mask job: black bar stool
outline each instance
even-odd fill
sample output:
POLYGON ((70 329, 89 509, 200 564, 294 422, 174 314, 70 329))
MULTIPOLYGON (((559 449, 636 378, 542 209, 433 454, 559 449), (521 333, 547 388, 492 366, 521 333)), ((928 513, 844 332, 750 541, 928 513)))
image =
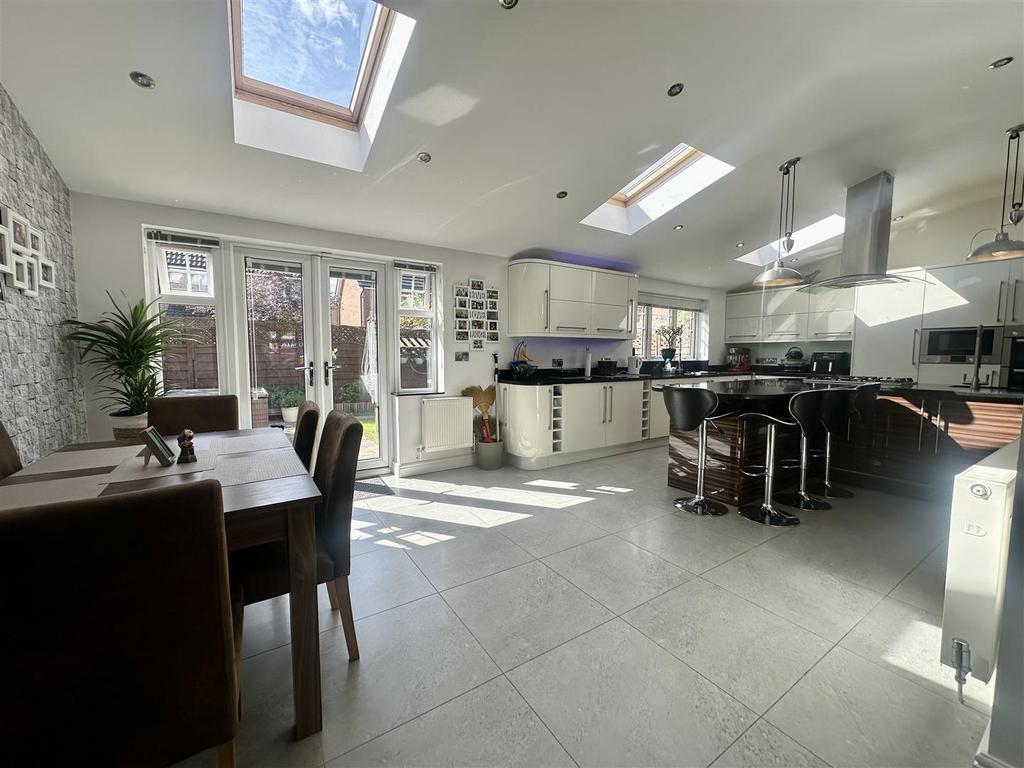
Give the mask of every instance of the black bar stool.
POLYGON ((797 525, 801 520, 794 515, 775 508, 772 504, 774 481, 774 461, 776 428, 780 426, 789 427, 797 426, 797 423, 765 413, 742 413, 738 418, 746 422, 767 424, 766 456, 763 468, 758 465, 747 467, 740 467, 740 471, 747 476, 765 478, 764 499, 761 504, 747 504, 739 507, 739 513, 744 517, 755 522, 775 527, 797 525))
POLYGON ((779 503, 805 510, 828 510, 832 507, 828 502, 811 497, 807 491, 807 473, 810 455, 809 448, 810 441, 820 437, 825 430, 822 420, 822 410, 824 398, 828 389, 800 391, 790 399, 789 410, 801 432, 799 465, 800 471, 800 483, 797 491, 780 494, 775 498, 779 503))
POLYGON ((729 510, 720 502, 705 498, 704 493, 704 477, 707 464, 707 422, 733 415, 723 414, 712 416, 719 406, 719 398, 715 392, 705 388, 687 388, 676 386, 664 386, 663 396, 672 427, 681 431, 698 430, 697 482, 696 495, 690 498, 682 497, 673 500, 677 509, 698 515, 724 515, 729 510))
POLYGON ((825 392, 822 403, 821 420, 826 432, 824 457, 825 461, 824 478, 812 481, 808 484, 809 491, 827 498, 850 498, 855 496, 850 490, 834 486, 831 482, 831 451, 833 434, 841 434, 849 431, 851 418, 857 393, 857 388, 831 388, 825 392))

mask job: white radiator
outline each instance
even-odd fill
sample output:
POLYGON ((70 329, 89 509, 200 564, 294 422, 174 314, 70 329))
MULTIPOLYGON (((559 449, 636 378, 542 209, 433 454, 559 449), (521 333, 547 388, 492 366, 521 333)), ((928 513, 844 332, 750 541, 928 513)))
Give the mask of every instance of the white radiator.
POLYGON ((472 447, 474 441, 473 424, 474 416, 473 401, 472 397, 441 397, 437 398, 424 398, 421 402, 421 452, 443 451, 472 447))

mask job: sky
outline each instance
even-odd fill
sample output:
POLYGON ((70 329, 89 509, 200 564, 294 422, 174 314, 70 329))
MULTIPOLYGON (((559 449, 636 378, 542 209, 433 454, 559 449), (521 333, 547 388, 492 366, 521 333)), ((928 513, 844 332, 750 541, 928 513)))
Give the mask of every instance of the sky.
POLYGON ((351 106, 354 87, 376 4, 370 0, 242 0, 243 71, 247 77, 314 97, 346 108, 351 106))

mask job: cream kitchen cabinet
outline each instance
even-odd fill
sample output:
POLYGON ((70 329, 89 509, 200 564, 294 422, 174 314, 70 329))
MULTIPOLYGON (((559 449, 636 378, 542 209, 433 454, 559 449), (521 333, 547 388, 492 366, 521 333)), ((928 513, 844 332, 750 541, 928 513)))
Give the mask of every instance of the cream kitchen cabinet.
POLYGON ((808 334, 808 315, 804 313, 792 313, 769 316, 764 319, 762 338, 769 341, 792 341, 807 338, 808 334))
POLYGON ((923 269, 893 270, 892 274, 909 277, 909 282, 860 286, 856 291, 855 324, 851 365, 851 373, 861 376, 885 376, 917 378, 920 335, 926 288, 923 278, 927 275, 923 269))
POLYGON ((657 438, 668 437, 670 430, 670 418, 665 404, 663 391, 652 391, 649 407, 649 437, 653 439, 657 438))
POLYGON ((759 291, 730 294, 726 295, 726 318, 761 317, 764 313, 764 292, 759 291))
MULTIPOLYGON (((588 303, 594 302, 594 283, 592 270, 557 264, 550 264, 550 295, 552 300, 561 300, 588 303)), ((626 299, 623 295, 623 304, 626 299)))
POLYGON ((817 340, 825 340, 848 339, 852 338, 854 327, 854 312, 852 308, 810 313, 808 317, 809 338, 817 340))
POLYGON ((562 453, 570 453, 638 441, 642 439, 643 382, 638 381, 615 383, 582 383, 563 385, 562 390, 562 453))
POLYGON ((608 384, 606 397, 607 403, 605 445, 610 446, 639 441, 643 438, 642 428, 643 392, 644 383, 640 381, 631 381, 608 384))
POLYGON ((550 333, 550 266, 545 263, 533 261, 522 261, 509 264, 508 271, 509 293, 516 298, 508 302, 509 335, 517 336, 544 335, 550 333))
POLYGON ((758 316, 753 317, 743 317, 727 318, 725 325, 725 341, 750 342, 755 341, 761 338, 762 319, 758 316))
POLYGON ((633 316, 627 306, 595 303, 592 307, 592 315, 591 331, 597 334, 616 334, 627 335, 630 331, 633 316))
POLYGON ((550 332, 562 335, 587 335, 592 333, 593 305, 588 303, 551 299, 549 303, 550 323, 550 332))
POLYGON ((855 308, 856 289, 838 289, 817 288, 809 290, 809 313, 819 313, 848 310, 852 312, 855 308))
POLYGON ((794 288, 785 288, 766 292, 764 302, 766 317, 800 314, 806 314, 809 310, 809 294, 794 288))
POLYGON ((555 399, 554 386, 525 386, 509 384, 501 384, 499 390, 500 394, 499 409, 501 417, 501 436, 509 453, 516 456, 531 459, 550 456, 552 452, 555 399))
POLYGON ((1001 325, 1008 322, 1007 305, 1013 291, 1008 263, 1004 261, 957 265, 927 270, 922 328, 942 328, 984 325, 1001 325))

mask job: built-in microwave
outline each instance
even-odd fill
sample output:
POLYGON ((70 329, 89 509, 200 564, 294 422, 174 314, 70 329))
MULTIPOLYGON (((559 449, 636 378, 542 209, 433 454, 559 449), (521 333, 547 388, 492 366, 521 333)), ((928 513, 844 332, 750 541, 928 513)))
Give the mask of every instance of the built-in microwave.
POLYGON ((1008 389, 1018 391, 1024 390, 1024 326, 1008 326, 1004 329, 1003 340, 1003 350, 1001 362, 999 386, 1008 389))
MULTIPOLYGON (((966 363, 973 364, 978 327, 974 327, 940 328, 923 329, 919 357, 919 363, 966 363)), ((982 331, 981 358, 981 365, 1000 365, 1003 349, 1003 326, 985 326, 982 331)))

